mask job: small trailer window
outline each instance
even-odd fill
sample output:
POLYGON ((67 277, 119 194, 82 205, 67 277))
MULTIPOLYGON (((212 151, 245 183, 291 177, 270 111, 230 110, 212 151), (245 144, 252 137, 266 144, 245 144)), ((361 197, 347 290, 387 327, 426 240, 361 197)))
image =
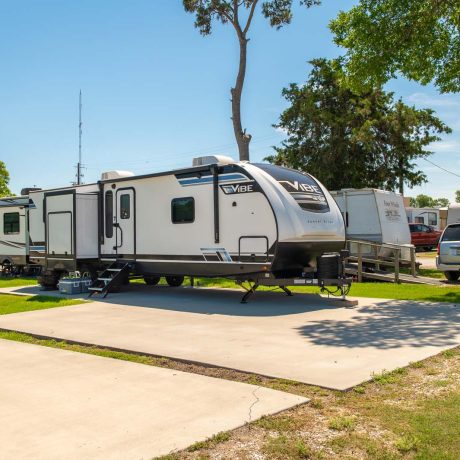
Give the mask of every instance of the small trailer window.
POLYGON ((130 195, 128 194, 124 194, 120 196, 120 218, 123 219, 129 219, 130 217, 130 195))
POLYGON ((113 192, 111 191, 107 191, 105 195, 105 230, 106 238, 112 238, 113 236, 113 192))
POLYGON ((428 225, 436 226, 437 224, 437 214, 433 212, 428 212, 428 225))
POLYGON ((5 213, 4 216, 3 220, 4 234, 14 234, 19 233, 20 229, 20 227, 19 212, 16 212, 12 213, 5 213))
POLYGON ((187 197, 183 198, 176 198, 172 200, 171 205, 171 219, 174 224, 181 223, 190 223, 194 222, 195 216, 195 203, 193 197, 187 197))

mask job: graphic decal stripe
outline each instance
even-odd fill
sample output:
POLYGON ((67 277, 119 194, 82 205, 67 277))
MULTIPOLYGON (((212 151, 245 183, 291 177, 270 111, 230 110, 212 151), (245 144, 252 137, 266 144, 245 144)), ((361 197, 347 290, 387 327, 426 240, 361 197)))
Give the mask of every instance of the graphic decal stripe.
MULTIPOLYGON (((208 175, 210 176, 198 177, 190 178, 178 179, 179 183, 183 186, 200 185, 205 184, 209 184, 213 182, 213 175, 208 175)), ((243 174, 237 173, 232 174, 225 174, 219 175, 219 183, 222 183, 232 181, 240 181, 245 182, 251 180, 243 174)))

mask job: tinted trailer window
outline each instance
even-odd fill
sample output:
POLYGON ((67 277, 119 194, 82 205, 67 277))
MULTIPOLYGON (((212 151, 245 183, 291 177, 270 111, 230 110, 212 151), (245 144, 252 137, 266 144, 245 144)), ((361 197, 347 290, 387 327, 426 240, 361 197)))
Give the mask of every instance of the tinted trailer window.
POLYGON ((255 165, 270 175, 282 185, 291 195, 302 209, 312 212, 323 213, 329 211, 329 206, 326 198, 320 187, 314 178, 307 174, 295 170, 268 164, 257 164, 255 165))

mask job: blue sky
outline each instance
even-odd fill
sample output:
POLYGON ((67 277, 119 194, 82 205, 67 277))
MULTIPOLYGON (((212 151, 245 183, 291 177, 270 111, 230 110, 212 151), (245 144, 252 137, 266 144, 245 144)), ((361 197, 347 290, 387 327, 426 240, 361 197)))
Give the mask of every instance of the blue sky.
MULTIPOLYGON (((5 162, 11 174, 11 189, 17 193, 23 187, 36 185, 45 188, 66 185, 73 181, 78 152, 78 91, 83 90, 83 158, 86 182, 96 181, 102 171, 116 169, 144 173, 191 165, 192 157, 219 153, 237 157, 230 116, 230 92, 236 71, 238 52, 233 30, 228 26, 216 25, 212 37, 202 37, 193 26, 193 16, 185 13, 180 0, 136 0, 131 2, 116 0, 28 0, 0 0, 0 159, 5 162)), ((340 9, 347 9, 356 2, 348 0, 324 0, 323 5, 309 10, 295 7, 293 24, 279 31, 271 29, 260 14, 255 17, 250 37, 247 79, 243 97, 243 124, 253 136, 251 159, 256 162, 271 152, 271 146, 279 144, 284 136, 271 127, 286 105, 280 94, 282 88, 290 83, 305 81, 309 68, 307 61, 316 57, 336 57, 341 51, 333 45, 327 25, 340 9)), ((433 147, 432 161, 460 175, 460 95, 439 95, 434 88, 422 86, 400 79, 387 86, 406 102, 421 107, 432 107, 455 132, 433 147)), ((427 193, 436 197, 446 196, 453 202, 455 190, 460 189, 460 179, 423 161, 419 164, 429 177, 429 183, 406 194, 427 193)))

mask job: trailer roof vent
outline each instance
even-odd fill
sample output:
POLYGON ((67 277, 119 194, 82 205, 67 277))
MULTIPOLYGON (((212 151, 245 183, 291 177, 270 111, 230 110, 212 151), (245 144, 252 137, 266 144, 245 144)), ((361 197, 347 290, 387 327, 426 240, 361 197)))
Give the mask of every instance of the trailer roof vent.
POLYGON ((214 155, 212 156, 206 156, 193 158, 193 164, 192 162, 193 167, 214 164, 218 164, 223 165, 235 163, 234 159, 228 156, 220 155, 214 155))
POLYGON ((134 173, 129 171, 125 171, 115 170, 114 171, 110 171, 104 172, 101 174, 101 179, 102 181, 119 179, 120 178, 130 177, 134 176, 134 173))

